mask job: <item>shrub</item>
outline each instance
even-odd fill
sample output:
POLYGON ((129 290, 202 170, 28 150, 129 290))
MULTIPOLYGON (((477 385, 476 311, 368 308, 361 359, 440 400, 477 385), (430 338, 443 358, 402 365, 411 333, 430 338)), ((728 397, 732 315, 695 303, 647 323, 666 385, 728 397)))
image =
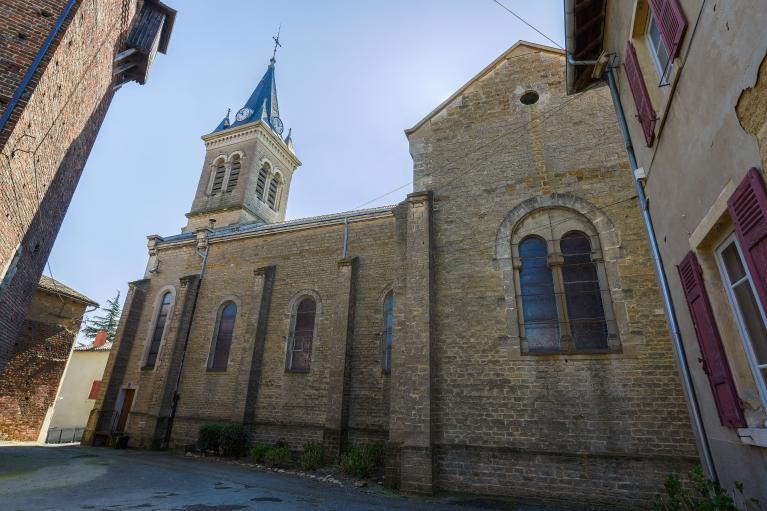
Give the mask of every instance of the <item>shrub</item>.
POLYGON ((250 457, 257 463, 263 463, 266 455, 267 451, 272 448, 269 444, 263 443, 255 443, 249 452, 250 457))
POLYGON ((248 441, 248 432, 242 424, 234 423, 230 423, 222 426, 220 436, 220 446, 224 456, 231 456, 235 457, 244 455, 247 451, 248 441))
POLYGON ((375 473, 383 464, 384 448, 383 444, 365 444, 350 447, 347 451, 342 454, 340 458, 340 466, 343 471, 348 474, 357 477, 369 477, 375 473))
POLYGON ((275 468, 287 468, 290 466, 292 458, 292 453, 288 447, 272 447, 267 450, 264 457, 264 461, 266 465, 275 468))
POLYGON ((198 446, 201 451, 206 452, 212 451, 216 454, 219 454, 221 443, 220 444, 221 436, 221 431, 223 428, 223 424, 205 424, 199 428, 198 442, 198 446))
MULTIPOLYGON (((689 474, 690 484, 686 485, 674 474, 669 475, 664 484, 666 492, 666 499, 657 498, 652 507, 653 511, 678 511, 682 510, 721 511, 739 511, 732 497, 717 483, 708 479, 701 466, 697 466, 689 474)), ((736 487, 746 503, 746 509, 762 509, 758 500, 753 498, 746 500, 743 494, 743 484, 735 482, 736 487)))
POLYGON ((301 468, 305 470, 313 470, 321 466, 323 455, 323 448, 321 444, 311 442, 304 445, 303 452, 300 459, 301 468))

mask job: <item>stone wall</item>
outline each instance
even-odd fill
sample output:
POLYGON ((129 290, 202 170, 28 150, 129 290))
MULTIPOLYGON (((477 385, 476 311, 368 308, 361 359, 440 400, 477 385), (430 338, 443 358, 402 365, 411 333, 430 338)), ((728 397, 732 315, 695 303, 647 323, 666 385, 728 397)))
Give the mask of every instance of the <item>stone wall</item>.
POLYGON ((685 471, 698 461, 671 346, 656 279, 608 90, 604 88, 573 97, 564 96, 564 55, 520 45, 408 136, 415 168, 415 189, 433 192, 433 370, 432 421, 436 487, 506 495, 559 497, 584 501, 645 503, 660 490, 666 472, 685 471), (524 355, 509 326, 518 320, 516 296, 506 297, 504 270, 510 239, 502 233, 508 214, 525 202, 525 208, 564 208, 588 219, 599 233, 620 344, 620 353, 524 355), (531 106, 522 105, 519 97, 528 90, 535 90, 541 99, 531 106))
MULTIPOLYGON (((136 1, 116 2, 99 0, 95 2, 77 2, 47 54, 29 87, 22 103, 16 108, 9 124, 0 136, 0 182, 3 192, 0 196, 0 270, 6 266, 20 244, 22 249, 15 278, 0 293, 0 372, 10 355, 14 342, 92 145, 112 98, 112 60, 123 39, 136 8, 136 1)), ((66 3, 62 0, 0 0, 0 35, 5 41, 0 50, 0 112, 4 108, 66 3)))
POLYGON ((82 303, 37 290, 34 295, 11 356, 0 380, 0 440, 36 441, 48 410, 53 403, 71 349, 74 343, 85 309, 82 303))

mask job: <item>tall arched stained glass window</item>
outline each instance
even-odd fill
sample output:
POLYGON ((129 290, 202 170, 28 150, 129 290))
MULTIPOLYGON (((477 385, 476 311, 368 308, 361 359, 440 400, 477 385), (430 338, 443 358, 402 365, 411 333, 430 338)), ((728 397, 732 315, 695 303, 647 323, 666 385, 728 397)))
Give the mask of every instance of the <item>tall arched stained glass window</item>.
POLYGON ((521 266, 519 273, 524 324, 524 333, 530 351, 554 351, 559 349, 559 326, 552 272, 548 265, 547 256, 547 245, 545 240, 535 235, 524 239, 518 246, 521 266))
POLYGON ((316 303, 311 297, 306 297, 300 301, 296 309, 293 321, 293 328, 289 340, 287 366, 288 370, 308 372, 310 370, 312 347, 314 335, 316 312, 316 303))
POLYGON ((168 291, 163 295, 158 313, 155 322, 144 368, 152 368, 155 366, 161 342, 164 332, 172 300, 172 293, 168 291))
POLYGON ((604 349, 608 347, 608 331, 602 299, 596 264, 592 261, 591 252, 591 244, 588 236, 581 232, 571 232, 562 237, 560 244, 560 248, 564 261, 562 268, 562 274, 567 306, 568 318, 572 337, 577 350, 604 349))
POLYGON ((389 291, 386 296, 384 302, 384 320, 383 343, 383 355, 382 368, 384 372, 391 372, 392 358, 393 330, 393 316, 394 296, 393 291, 389 291))
POLYGON ((233 302, 227 302, 221 310, 215 336, 215 340, 209 360, 208 369, 212 371, 225 371, 227 367, 235 323, 237 307, 233 302))

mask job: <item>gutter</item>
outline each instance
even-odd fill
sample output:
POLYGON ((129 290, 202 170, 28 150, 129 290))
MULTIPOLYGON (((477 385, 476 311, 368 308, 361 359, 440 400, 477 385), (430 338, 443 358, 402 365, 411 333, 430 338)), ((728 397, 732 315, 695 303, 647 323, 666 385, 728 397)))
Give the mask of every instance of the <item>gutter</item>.
POLYGON ((68 16, 72 10, 77 0, 69 0, 54 26, 40 49, 13 96, 10 103, 6 106, 5 110, 0 118, 0 135, 4 131, 12 115, 19 103, 28 86, 47 53, 53 41, 57 36, 68 16))

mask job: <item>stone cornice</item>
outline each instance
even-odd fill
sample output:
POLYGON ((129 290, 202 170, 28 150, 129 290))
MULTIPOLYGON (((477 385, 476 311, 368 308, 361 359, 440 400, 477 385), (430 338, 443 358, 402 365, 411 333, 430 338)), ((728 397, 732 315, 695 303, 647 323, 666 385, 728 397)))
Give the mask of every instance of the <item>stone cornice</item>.
POLYGON ((293 152, 289 150, 285 142, 264 123, 264 121, 259 119, 258 121, 202 136, 201 138, 205 143, 206 149, 209 150, 225 146, 255 134, 260 142, 286 161, 291 163, 294 169, 302 164, 301 162, 293 152))

